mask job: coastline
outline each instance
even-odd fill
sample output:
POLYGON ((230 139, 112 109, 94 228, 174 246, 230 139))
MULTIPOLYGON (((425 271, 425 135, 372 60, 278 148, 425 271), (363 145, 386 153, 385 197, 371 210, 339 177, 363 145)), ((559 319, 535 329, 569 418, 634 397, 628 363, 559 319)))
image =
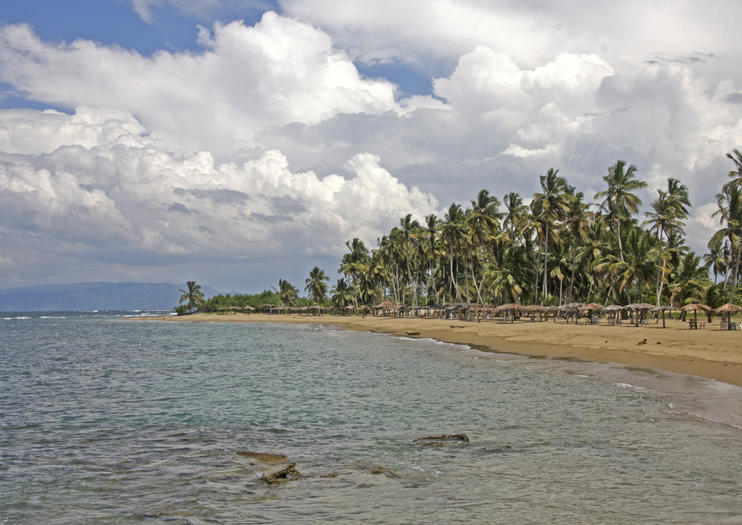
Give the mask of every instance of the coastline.
POLYGON ((715 327, 702 330, 689 330, 686 323, 674 320, 665 328, 653 323, 640 327, 625 324, 616 326, 598 325, 578 325, 561 323, 520 321, 512 324, 490 321, 481 323, 453 320, 319 315, 315 316, 275 314, 202 314, 182 316, 150 317, 142 320, 174 322, 216 322, 322 324, 363 331, 381 332, 399 336, 434 339, 444 342, 469 345, 480 350, 604 363, 616 363, 632 367, 648 368, 703 377, 742 387, 742 333, 722 331, 715 327))

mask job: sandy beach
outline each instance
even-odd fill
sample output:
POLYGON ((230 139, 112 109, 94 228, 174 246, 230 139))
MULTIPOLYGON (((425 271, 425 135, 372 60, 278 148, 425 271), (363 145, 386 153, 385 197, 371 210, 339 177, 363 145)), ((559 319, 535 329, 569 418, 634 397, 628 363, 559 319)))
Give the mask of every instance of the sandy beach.
POLYGON ((709 378, 736 385, 742 386, 742 331, 720 331, 718 321, 700 330, 688 330, 688 324, 675 320, 667 322, 667 329, 651 320, 646 326, 637 327, 627 324, 613 326, 521 321, 511 324, 494 321, 474 322, 450 320, 344 316, 238 314, 196 314, 179 317, 158 317, 149 319, 173 322, 247 322, 302 323, 335 325, 349 329, 381 332, 404 336, 430 338, 446 342, 464 344, 488 351, 616 363, 638 367, 657 369, 709 378))

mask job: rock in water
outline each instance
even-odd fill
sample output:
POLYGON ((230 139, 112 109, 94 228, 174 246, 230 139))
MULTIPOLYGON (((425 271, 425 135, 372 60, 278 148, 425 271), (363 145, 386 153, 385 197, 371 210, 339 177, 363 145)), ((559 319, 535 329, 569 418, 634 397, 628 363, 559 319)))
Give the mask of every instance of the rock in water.
POLYGON ((449 446, 461 443, 468 443, 469 439, 466 434, 460 433, 462 434, 439 435, 423 437, 414 439, 412 443, 417 443, 423 446, 434 446, 438 447, 449 446))
POLYGON ((281 481, 296 480, 301 474, 295 469, 296 463, 291 462, 270 467, 263 471, 261 478, 261 480, 269 484, 281 481))
POLYGON ((239 455, 251 458, 266 463, 276 464, 281 463, 288 463, 288 459, 287 456, 278 454, 255 452, 247 451, 237 451, 236 453, 239 455))

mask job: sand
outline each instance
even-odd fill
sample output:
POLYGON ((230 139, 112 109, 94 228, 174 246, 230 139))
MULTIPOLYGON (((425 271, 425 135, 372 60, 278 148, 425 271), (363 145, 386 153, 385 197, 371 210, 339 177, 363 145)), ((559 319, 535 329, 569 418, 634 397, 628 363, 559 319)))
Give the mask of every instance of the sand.
POLYGON ((335 325, 350 329, 381 332, 404 336, 430 338, 446 342, 465 344, 487 351, 576 359, 586 361, 619 363, 632 366, 657 369, 709 378, 736 385, 742 386, 742 331, 721 331, 717 320, 705 329, 689 330, 688 324, 677 320, 667 321, 667 328, 650 320, 647 325, 638 327, 626 324, 614 326, 522 321, 510 324, 497 321, 477 322, 446 320, 318 315, 223 314, 219 313, 149 318, 171 322, 271 322, 304 323, 335 325))

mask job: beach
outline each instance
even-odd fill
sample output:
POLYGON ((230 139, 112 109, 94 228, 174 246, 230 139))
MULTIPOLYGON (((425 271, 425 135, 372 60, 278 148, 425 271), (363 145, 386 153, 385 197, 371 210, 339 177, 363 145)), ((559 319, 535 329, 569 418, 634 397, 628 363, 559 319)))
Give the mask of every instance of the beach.
POLYGON ((648 368, 703 377, 742 387, 742 331, 720 331, 718 321, 708 324, 706 329, 689 330, 687 321, 667 320, 667 329, 653 320, 639 327, 626 323, 617 326, 556 323, 552 321, 536 322, 521 320, 514 323, 504 323, 497 321, 475 322, 454 320, 320 315, 315 316, 282 314, 208 314, 201 313, 184 316, 153 317, 148 319, 172 322, 239 322, 302 323, 334 325, 348 329, 387 333, 400 336, 428 338, 451 343, 464 344, 487 351, 588 361, 617 363, 633 367, 648 368))

